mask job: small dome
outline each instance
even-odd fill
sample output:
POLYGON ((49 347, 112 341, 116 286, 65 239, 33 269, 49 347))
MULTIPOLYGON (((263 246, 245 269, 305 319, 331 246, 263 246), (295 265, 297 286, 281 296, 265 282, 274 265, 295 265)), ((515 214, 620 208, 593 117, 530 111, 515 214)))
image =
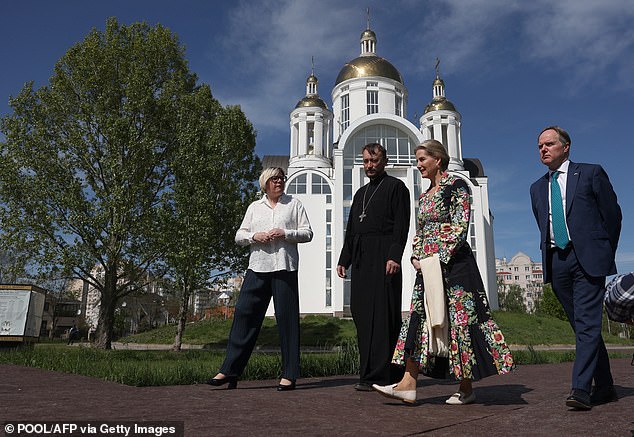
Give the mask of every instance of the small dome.
POLYGON ((307 79, 306 83, 318 83, 318 81, 317 77, 313 74, 311 74, 307 79))
POLYGON ((319 107, 327 110, 328 108, 325 102, 318 96, 314 95, 315 96, 307 96, 301 99, 297 104, 295 108, 306 107, 319 107))
POLYGON ((363 40, 368 39, 372 39, 376 40, 376 35, 372 30, 368 29, 367 29, 362 32, 361 37, 360 39, 363 40))
MULTIPOLYGON (((399 71, 388 61, 378 56, 373 55, 371 56, 361 56, 345 64, 339 73, 335 82, 335 86, 340 83, 348 79, 364 77, 370 77, 375 76, 388 78, 394 80, 403 84, 403 80, 399 71)), ((374 32, 367 30, 365 32, 374 32)))
POLYGON ((443 110, 447 110, 457 112, 455 107, 452 102, 443 97, 441 98, 435 99, 427 105, 424 112, 425 114, 432 111, 443 110))

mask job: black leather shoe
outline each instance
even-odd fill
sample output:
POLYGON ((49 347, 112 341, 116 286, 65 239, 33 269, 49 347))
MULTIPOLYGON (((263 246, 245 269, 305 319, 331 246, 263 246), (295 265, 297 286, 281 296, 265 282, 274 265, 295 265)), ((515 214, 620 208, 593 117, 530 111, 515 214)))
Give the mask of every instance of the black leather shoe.
POLYGON ((374 391, 374 389, 372 387, 372 385, 364 382, 359 382, 354 385, 354 389, 358 391, 374 391))
POLYGON ((220 379, 212 378, 206 381, 206 384, 217 387, 221 386, 225 384, 229 384, 228 385, 227 389, 236 389, 237 387, 237 377, 235 376, 225 376, 224 378, 220 379))
POLYGON ((295 389, 296 387, 296 381, 294 380, 290 383, 292 384, 285 384, 287 385, 282 384, 278 384, 277 391, 290 391, 295 389))
POLYGON ((572 389, 570 394, 566 400, 566 406, 579 410, 590 410, 592 407, 590 399, 590 395, 586 391, 579 389, 572 389))
POLYGON ((618 395, 613 385, 596 387, 598 386, 593 387, 590 396, 590 400, 592 405, 598 405, 616 401, 618 401, 618 395))

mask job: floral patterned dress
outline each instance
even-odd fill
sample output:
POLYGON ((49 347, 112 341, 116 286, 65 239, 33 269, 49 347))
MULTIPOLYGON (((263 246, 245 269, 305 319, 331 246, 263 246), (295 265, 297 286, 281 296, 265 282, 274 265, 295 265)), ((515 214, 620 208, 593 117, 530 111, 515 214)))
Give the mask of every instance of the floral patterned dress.
POLYGON ((404 320, 394 353, 392 363, 404 366, 408 358, 415 360, 423 374, 433 377, 477 380, 491 375, 508 373, 514 366, 512 355, 498 326, 492 318, 482 280, 470 247, 466 240, 470 215, 470 195, 468 186, 462 179, 451 176, 444 172, 440 181, 438 190, 428 196, 425 192, 420 196, 417 233, 413 242, 413 255, 423 259, 438 252, 443 272, 449 323, 449 357, 432 356, 429 346, 424 307, 424 289, 421 275, 418 271, 411 302, 410 315, 404 320))

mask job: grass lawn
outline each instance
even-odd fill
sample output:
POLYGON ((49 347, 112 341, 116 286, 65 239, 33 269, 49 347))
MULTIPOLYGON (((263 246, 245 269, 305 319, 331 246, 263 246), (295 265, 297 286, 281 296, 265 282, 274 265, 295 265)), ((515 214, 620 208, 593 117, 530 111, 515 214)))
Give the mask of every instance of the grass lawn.
MULTIPOLYGON (((574 335, 569 323, 552 317, 499 311, 495 311, 493 317, 502 329, 508 343, 514 345, 540 345, 575 344, 574 335)), ((329 349, 346 341, 356 341, 356 330, 352 320, 323 316, 308 316, 301 319, 300 328, 300 343, 304 347, 329 349)), ((188 324, 185 330, 183 344, 203 345, 210 348, 223 348, 226 344, 231 325, 231 320, 208 320, 188 324)), ((173 344, 176 331, 176 327, 172 325, 120 339, 119 341, 129 343, 164 344, 173 344)), ((257 345, 266 348, 279 346, 279 339, 274 319, 266 318, 258 339, 257 345)), ((603 335, 606 343, 631 344, 631 340, 620 338, 605 331, 603 335)))
MULTIPOLYGON (((300 326, 300 344, 304 347, 330 349, 347 341, 356 340, 356 329, 352 320, 341 319, 324 316, 306 316, 301 319, 300 326)), ((183 344, 202 345, 209 348, 224 348, 227 342, 232 320, 224 320, 212 319, 187 324, 183 338, 183 344)), ((176 331, 176 327, 172 325, 162 327, 154 330, 126 337, 119 340, 120 342, 146 344, 173 344, 176 331)), ((266 348, 279 346, 279 338, 276 324, 274 319, 266 318, 264 322, 257 341, 257 346, 266 348)))

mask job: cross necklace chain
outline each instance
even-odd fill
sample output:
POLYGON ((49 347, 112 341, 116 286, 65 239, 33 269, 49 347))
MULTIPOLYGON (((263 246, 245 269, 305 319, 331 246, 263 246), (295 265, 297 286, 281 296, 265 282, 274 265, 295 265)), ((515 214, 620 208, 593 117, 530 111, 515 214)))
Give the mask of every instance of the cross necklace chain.
POLYGON ((366 204, 366 197, 370 184, 369 182, 367 186, 366 185, 366 189, 364 193, 362 205, 362 212, 359 216, 360 222, 363 222, 364 218, 367 216, 366 211, 366 210, 370 203, 374 195, 378 190, 380 186, 385 179, 384 177, 379 183, 376 188, 370 196, 366 204))

